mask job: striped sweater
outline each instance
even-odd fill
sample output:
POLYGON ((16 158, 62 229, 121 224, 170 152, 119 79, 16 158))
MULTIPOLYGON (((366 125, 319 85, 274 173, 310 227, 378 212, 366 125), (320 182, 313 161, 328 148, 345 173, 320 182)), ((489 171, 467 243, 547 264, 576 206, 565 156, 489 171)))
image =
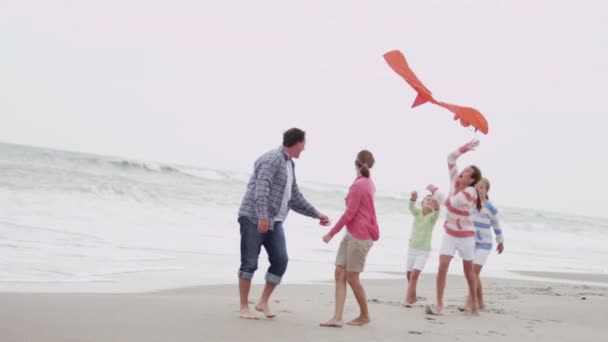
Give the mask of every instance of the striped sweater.
POLYGON ((498 211, 490 201, 486 201, 479 212, 475 207, 472 212, 473 216, 474 224, 476 228, 476 249, 492 250, 493 242, 491 228, 493 229, 497 243, 502 243, 504 240, 498 218, 498 211))
POLYGON ((446 233, 455 237, 466 237, 475 236, 476 230, 472 218, 471 211, 475 206, 477 199, 477 192, 474 187, 469 186, 459 191, 455 191, 458 187, 458 177, 459 173, 456 166, 456 160, 465 152, 462 148, 449 154, 448 159, 448 165, 451 187, 450 194, 446 196, 438 191, 436 187, 430 190, 435 198, 441 203, 445 204, 447 209, 446 214, 446 219, 444 225, 446 233))

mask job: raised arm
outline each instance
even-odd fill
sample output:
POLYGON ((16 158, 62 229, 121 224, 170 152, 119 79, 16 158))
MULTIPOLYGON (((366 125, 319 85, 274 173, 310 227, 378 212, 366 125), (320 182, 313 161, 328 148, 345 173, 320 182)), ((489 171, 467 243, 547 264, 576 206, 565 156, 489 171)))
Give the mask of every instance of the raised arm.
POLYGON ((419 214, 420 211, 421 210, 416 207, 416 201, 418 196, 416 191, 412 191, 409 203, 409 209, 413 216, 414 215, 415 216, 419 214))
POLYGON ((444 204, 445 204, 446 197, 435 185, 431 184, 427 186, 427 190, 429 190, 430 191, 433 198, 438 202, 440 206, 444 204))
POLYGON ((479 145, 479 140, 473 140, 468 143, 462 146, 448 155, 447 161, 451 184, 453 185, 458 175, 458 170, 456 164, 457 159, 463 154, 473 150, 479 145))
POLYGON ((295 176, 294 176, 292 188, 292 196, 289 203, 290 208, 298 213, 309 217, 316 218, 320 218, 321 214, 308 202, 299 190, 296 180, 295 176))

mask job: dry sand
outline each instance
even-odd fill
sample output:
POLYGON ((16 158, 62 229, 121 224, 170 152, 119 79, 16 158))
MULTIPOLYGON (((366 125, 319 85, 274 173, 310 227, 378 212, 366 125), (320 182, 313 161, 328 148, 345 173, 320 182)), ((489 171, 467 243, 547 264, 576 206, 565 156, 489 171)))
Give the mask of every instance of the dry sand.
MULTIPOLYGON (((88 294, 0 293, 0 342, 43 341, 47 342, 174 341, 244 341, 263 342, 276 340, 295 341, 506 341, 561 341, 604 340, 608 333, 608 278, 602 275, 593 276, 593 281, 602 282, 605 286, 591 286, 556 283, 552 278, 580 279, 580 275, 531 273, 527 276, 550 277, 543 281, 531 281, 496 279, 485 279, 485 288, 487 308, 478 318, 458 312, 457 307, 465 297, 465 281, 463 277, 453 276, 448 277, 445 314, 441 316, 428 316, 424 314, 424 305, 434 303, 435 274, 422 274, 417 294, 422 298, 413 309, 401 306, 405 289, 405 280, 363 280, 370 304, 371 324, 363 327, 321 328, 318 323, 331 317, 333 308, 333 284, 293 285, 280 285, 272 298, 272 310, 278 314, 277 319, 252 321, 239 319, 237 284, 218 286, 205 286, 137 294, 88 294)), ((354 318, 358 313, 355 300, 349 289, 345 319, 354 318)), ((258 285, 252 289, 253 301, 259 294, 262 288, 258 285)))

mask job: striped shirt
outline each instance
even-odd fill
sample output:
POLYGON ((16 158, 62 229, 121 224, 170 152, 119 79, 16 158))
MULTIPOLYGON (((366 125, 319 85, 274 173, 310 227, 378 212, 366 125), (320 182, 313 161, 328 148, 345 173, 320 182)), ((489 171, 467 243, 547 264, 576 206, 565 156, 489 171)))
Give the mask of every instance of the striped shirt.
POLYGON ((318 218, 320 214, 304 197, 299 190, 296 180, 295 169, 295 165, 283 147, 279 147, 264 154, 254 162, 254 171, 247 185, 247 189, 241 204, 239 211, 239 216, 244 216, 255 220, 262 219, 268 219, 271 223, 279 213, 285 192, 288 180, 288 170, 287 163, 291 163, 293 170, 293 178, 291 188, 291 197, 288 202, 288 208, 306 216, 318 218))
POLYGON ((458 177, 459 173, 456 166, 456 160, 464 153, 460 149, 451 153, 448 157, 448 164, 451 186, 450 194, 446 197, 435 188, 433 190, 433 196, 441 203, 445 204, 447 209, 444 227, 446 233, 455 237, 467 237, 474 236, 476 231, 472 218, 471 211, 475 206, 477 199, 477 191, 472 185, 458 191, 458 177))
POLYGON ((493 242, 491 228, 494 230, 495 237, 498 244, 503 242, 504 240, 498 218, 498 211, 490 201, 486 201, 479 212, 475 207, 472 212, 473 216, 474 224, 476 228, 476 249, 492 250, 493 242))

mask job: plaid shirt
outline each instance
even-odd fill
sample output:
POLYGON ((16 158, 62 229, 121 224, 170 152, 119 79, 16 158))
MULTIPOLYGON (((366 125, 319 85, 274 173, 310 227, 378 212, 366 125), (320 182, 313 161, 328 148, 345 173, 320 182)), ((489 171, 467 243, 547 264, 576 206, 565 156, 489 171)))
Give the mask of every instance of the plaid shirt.
POLYGON ((239 210, 239 216, 243 216, 251 218, 255 220, 265 218, 271 221, 278 214, 285 191, 287 179, 287 172, 286 163, 290 162, 294 168, 294 173, 291 198, 288 204, 288 208, 306 216, 317 218, 320 214, 304 197, 300 192, 296 182, 295 171, 295 165, 286 152, 283 147, 269 151, 256 160, 254 167, 254 171, 247 186, 247 190, 244 197, 239 210))

